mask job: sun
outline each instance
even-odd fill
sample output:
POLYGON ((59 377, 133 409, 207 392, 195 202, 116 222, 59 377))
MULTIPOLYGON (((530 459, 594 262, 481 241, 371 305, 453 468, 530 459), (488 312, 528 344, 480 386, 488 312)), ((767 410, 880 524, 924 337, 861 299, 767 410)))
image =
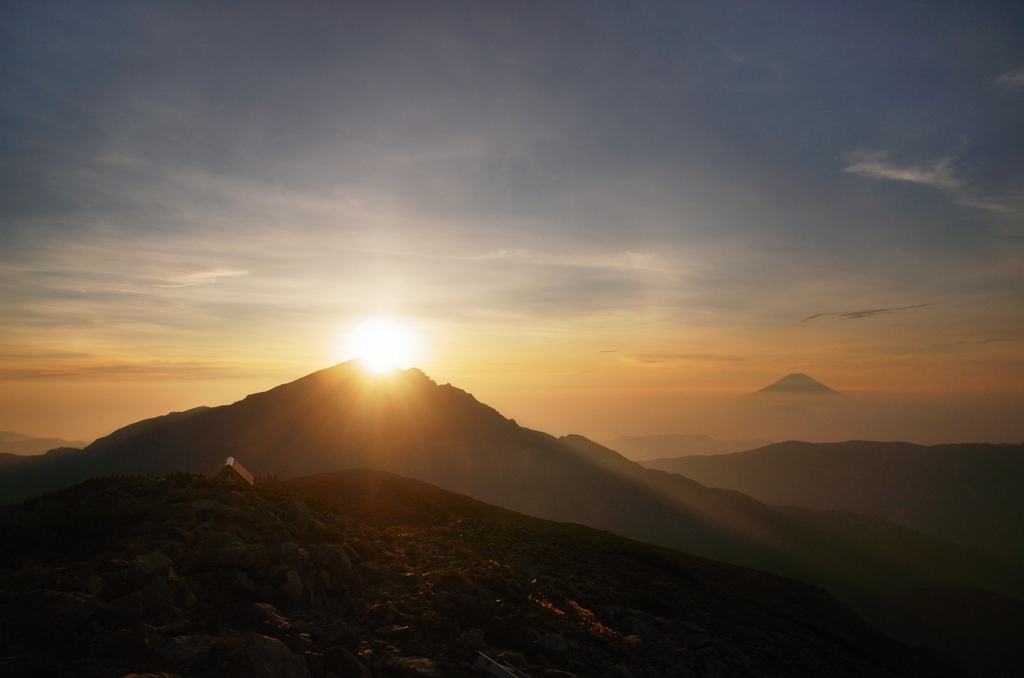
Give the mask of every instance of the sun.
POLYGON ((365 368, 371 372, 380 374, 389 372, 399 367, 410 367, 418 352, 418 342, 414 332, 409 326, 390 317, 378 317, 363 321, 351 329, 348 333, 345 352, 348 356, 360 359, 365 368))

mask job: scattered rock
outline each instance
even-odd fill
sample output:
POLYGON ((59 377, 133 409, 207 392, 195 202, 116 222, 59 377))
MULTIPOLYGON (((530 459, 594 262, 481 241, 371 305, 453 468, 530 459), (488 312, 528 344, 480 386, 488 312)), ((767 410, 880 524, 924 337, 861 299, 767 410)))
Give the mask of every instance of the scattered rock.
POLYGON ((455 644, 466 649, 477 651, 485 651, 487 648, 484 638, 484 634, 481 629, 477 628, 465 632, 455 640, 455 644))
POLYGON ((370 670, 351 653, 341 646, 333 646, 324 651, 324 664, 326 672, 335 674, 340 677, 349 678, 373 678, 370 670))
POLYGON ((383 666, 386 672, 397 676, 409 678, 417 678, 421 677, 436 678, 440 675, 437 669, 436 663, 426 658, 410 657, 393 657, 383 666))
POLYGON ((111 606, 94 596, 81 593, 72 593, 50 590, 45 590, 25 598, 14 620, 18 627, 30 633, 47 636, 51 636, 63 632, 75 632, 83 627, 96 612, 110 610, 111 606))
POLYGON ((96 644, 100 652, 105 656, 118 657, 128 657, 143 654, 149 650, 149 644, 144 635, 130 629, 114 629, 106 633, 99 635, 96 640, 96 644))
POLYGON ((157 656, 173 664, 180 665, 189 665, 197 663, 208 655, 215 639, 211 636, 203 635, 192 635, 190 636, 180 636, 170 639, 156 650, 157 656))
MULTIPOLYGON (((352 562, 344 548, 340 545, 326 545, 317 550, 312 559, 321 566, 335 579, 339 581, 351 582, 355 581, 356 577, 352 562)), ((350 547, 347 551, 353 551, 350 547)))
POLYGON ((300 548, 298 544, 290 541, 283 541, 267 548, 269 558, 274 565, 289 567, 295 569, 301 569, 306 567, 308 563, 308 554, 304 549, 300 548))
POLYGON ((141 555, 131 561, 131 566, 138 570, 141 574, 147 577, 166 577, 169 572, 174 565, 174 561, 159 551, 155 551, 145 555, 141 555))
POLYGON ((303 584, 302 579, 295 570, 288 570, 285 576, 285 580, 281 587, 282 592, 293 601, 297 601, 301 598, 303 591, 303 584))
POLYGON ((196 500, 190 503, 190 508, 196 511, 214 511, 226 508, 224 504, 220 502, 211 500, 196 500))
POLYGON ((539 570, 526 558, 520 554, 513 554, 505 559, 505 563, 514 570, 530 578, 536 578, 539 574, 539 570))
POLYGON ((688 633, 688 643, 689 649, 696 650, 700 650, 709 647, 713 644, 713 639, 709 634, 705 633, 688 633))
POLYGON ((347 543, 342 543, 339 547, 344 554, 349 558, 350 563, 355 564, 362 562, 363 558, 347 543))
POLYGON ((533 643, 542 648, 553 650, 560 653, 569 653, 569 645, 561 635, 549 633, 543 635, 533 643))
POLYGON ((111 604, 114 610, 123 617, 130 620, 141 620, 145 614, 145 599, 144 594, 140 591, 135 591, 113 600, 111 604))
POLYGON ((526 659, 521 653, 510 651, 496 653, 495 658, 505 663, 518 669, 525 669, 527 665, 526 659))
MULTIPOLYGON (((854 666, 866 678, 907 674, 907 655, 874 632, 842 616, 820 637, 814 633, 818 601, 800 609, 799 623, 745 594, 760 587, 759 578, 744 579, 744 596, 708 583, 711 565, 684 555, 658 555, 653 566, 616 548, 483 518, 451 519, 444 503, 409 504, 404 497, 340 485, 339 494, 356 513, 316 511, 299 498, 257 488, 238 492, 197 483, 100 479, 60 492, 31 512, 32 529, 44 529, 37 513, 58 521, 87 508, 113 537, 93 554, 49 560, 44 556, 0 574, 0 675, 63 675, 54 666, 73 666, 77 676, 173 678, 159 671, 175 667, 190 678, 376 678, 409 677, 482 678, 472 661, 479 651, 534 678, 656 678, 713 678, 717 675, 777 675, 780 664, 796 675, 832 675, 829 668, 854 666), (669 585, 663 575, 678 568, 700 571, 701 579, 674 576, 669 585), (378 497, 384 516, 366 509, 368 498, 378 497)), ((0 519, 5 548, 21 527, 6 529, 0 519)))
POLYGON ((310 524, 309 509, 302 498, 296 494, 289 497, 285 508, 287 515, 286 520, 297 527, 300 532, 306 532, 310 524))
POLYGON ((258 545, 248 544, 241 544, 224 547, 214 554, 210 561, 212 565, 250 569, 260 569, 270 567, 270 558, 267 548, 258 545))
POLYGON ((227 664, 235 676, 247 678, 311 678, 305 657, 293 652, 281 641, 251 632, 240 647, 228 657, 227 664))

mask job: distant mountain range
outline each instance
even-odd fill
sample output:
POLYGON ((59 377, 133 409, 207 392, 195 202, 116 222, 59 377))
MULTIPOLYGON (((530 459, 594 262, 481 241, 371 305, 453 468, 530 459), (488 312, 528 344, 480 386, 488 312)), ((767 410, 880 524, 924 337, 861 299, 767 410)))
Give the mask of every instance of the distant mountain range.
POLYGON ((84 441, 74 441, 55 438, 41 438, 8 431, 0 431, 0 466, 20 461, 14 457, 37 455, 58 448, 83 448, 88 444, 84 441))
POLYGON ((601 442, 602 445, 618 452, 628 459, 639 462, 656 459, 694 455, 707 455, 726 454, 754 449, 768 445, 772 441, 760 439, 749 441, 722 441, 703 434, 656 434, 641 436, 625 436, 601 442))
POLYGON ((877 514, 902 525, 1024 561, 1024 445, 974 443, 924 446, 907 443, 855 441, 839 443, 812 443, 788 441, 745 452, 715 457, 668 458, 642 462, 646 467, 680 474, 709 486, 737 490, 767 503, 877 514))
POLYGON ((434 383, 417 369, 398 371, 387 378, 373 377, 348 362, 222 407, 197 409, 139 422, 98 440, 81 451, 35 458, 0 470, 0 502, 8 502, 95 476, 132 473, 213 472, 231 455, 256 474, 288 478, 355 467, 383 470, 429 482, 501 507, 552 520, 584 524, 638 540, 772 572, 825 586, 866 609, 887 610, 883 591, 931 588, 949 590, 990 589, 1000 601, 1024 596, 1024 570, 1019 563, 912 530, 874 516, 803 508, 770 506, 733 490, 713 489, 681 476, 643 467, 581 436, 555 437, 519 426, 458 388, 434 383))
POLYGON ((758 394, 774 394, 825 395, 833 396, 841 394, 803 373, 792 373, 766 387, 754 392, 758 394))

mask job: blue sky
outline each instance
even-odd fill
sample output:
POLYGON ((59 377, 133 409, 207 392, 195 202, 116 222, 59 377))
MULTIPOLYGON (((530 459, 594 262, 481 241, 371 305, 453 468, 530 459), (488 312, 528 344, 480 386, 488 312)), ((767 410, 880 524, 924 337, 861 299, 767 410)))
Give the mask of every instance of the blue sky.
POLYGON ((1022 380, 1022 242, 1024 223, 1024 7, 1015 2, 403 3, 51 3, 7 2, 0 10, 0 371, 11 394, 33 381, 58 379, 66 391, 100 380, 225 382, 260 375, 271 383, 331 363, 333 336, 361 318, 383 313, 407 319, 429 337, 427 372, 516 407, 514 394, 581 383, 611 401, 629 392, 751 391, 790 371, 810 373, 833 386, 872 390, 1013 391, 1022 380))

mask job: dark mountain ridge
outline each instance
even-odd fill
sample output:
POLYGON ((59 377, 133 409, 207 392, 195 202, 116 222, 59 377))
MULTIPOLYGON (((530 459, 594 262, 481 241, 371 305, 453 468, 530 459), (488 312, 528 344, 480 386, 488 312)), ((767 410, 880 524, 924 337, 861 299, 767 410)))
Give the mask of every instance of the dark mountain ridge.
POLYGON ((757 439, 748 441, 718 440, 704 434, 655 434, 640 436, 623 436, 612 440, 602 441, 600 444, 616 451, 632 461, 642 462, 648 460, 693 455, 725 454, 759 448, 772 443, 770 440, 757 439))
POLYGON ((926 446, 900 442, 849 441, 841 443, 808 443, 788 440, 756 450, 710 458, 661 459, 644 462, 644 466, 681 474, 710 486, 737 490, 768 503, 873 513, 915 529, 1024 561, 1024 445, 979 443, 926 446))
POLYGON ((7 461, 1 463, 12 463, 17 460, 7 459, 7 455, 18 456, 27 456, 38 455, 57 448, 83 448, 88 444, 84 441, 74 441, 57 438, 35 437, 9 431, 0 431, 0 456, 7 461))

